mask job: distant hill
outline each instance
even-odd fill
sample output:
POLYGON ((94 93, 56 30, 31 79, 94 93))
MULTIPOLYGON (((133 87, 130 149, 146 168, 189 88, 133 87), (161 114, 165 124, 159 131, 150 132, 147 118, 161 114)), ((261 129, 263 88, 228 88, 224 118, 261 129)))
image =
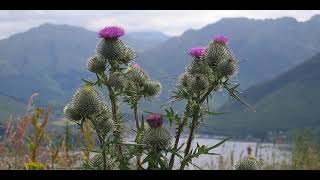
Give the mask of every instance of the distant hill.
MULTIPOLYGON (((137 53, 137 60, 153 79, 160 79, 164 88, 159 100, 153 103, 143 103, 143 109, 150 110, 158 110, 159 105, 167 101, 176 82, 172 77, 176 77, 183 72, 185 67, 192 59, 186 55, 186 49, 193 46, 206 45, 216 35, 224 34, 229 37, 231 47, 240 62, 240 73, 234 80, 241 84, 240 88, 244 90, 251 86, 273 78, 277 76, 316 54, 320 45, 320 22, 320 16, 315 16, 306 22, 298 22, 292 18, 282 18, 271 20, 256 20, 244 18, 226 18, 197 30, 188 30, 180 36, 167 39, 164 34, 151 32, 141 33, 128 32, 122 39, 133 46, 137 53)), ((82 84, 81 79, 95 77, 86 70, 86 63, 88 58, 93 55, 98 41, 97 33, 79 27, 64 25, 45 24, 38 27, 33 28, 26 32, 17 34, 0 41, 0 92, 21 99, 26 99, 32 94, 36 92, 40 94, 37 98, 39 105, 44 106, 51 102, 59 113, 75 90, 82 84)), ((228 96, 216 96, 214 102, 217 108, 225 102, 228 96)))
POLYGON ((132 32, 130 33, 129 33, 123 38, 126 42, 127 40, 128 45, 134 48, 136 50, 134 51, 142 52, 148 50, 149 50, 164 42, 170 38, 169 36, 164 34, 160 32, 132 32))
POLYGON ((319 94, 320 90, 320 85, 319 81, 320 77, 320 53, 319 53, 307 61, 274 79, 267 82, 252 87, 243 93, 243 97, 252 105, 255 106, 257 112, 253 112, 236 102, 226 105, 219 110, 221 112, 227 112, 226 114, 214 117, 211 119, 206 121, 206 126, 203 126, 203 132, 213 133, 212 132, 227 134, 240 135, 250 134, 262 136, 271 131, 289 131, 296 128, 312 128, 320 132, 320 113, 319 109, 320 105, 320 98, 319 94))
POLYGON ((11 116, 12 115, 14 119, 15 117, 16 119, 17 115, 22 115, 22 111, 23 113, 26 109, 26 106, 27 100, 24 102, 19 99, 15 99, 14 97, 10 97, 2 94, 0 94, 0 117, 4 118, 2 119, 0 119, 0 127, 2 122, 11 116))
MULTIPOLYGON (((86 70, 87 59, 95 53, 96 45, 99 41, 97 33, 78 27, 66 25, 43 24, 41 26, 33 28, 28 31, 14 35, 6 39, 0 40, 0 82, 1 80, 0 92, 19 99, 26 99, 32 94, 36 92, 40 94, 37 98, 40 106, 45 106, 49 103, 53 105, 61 111, 63 105, 70 97, 75 89, 82 84, 81 77, 88 78, 93 75, 86 70)), ((141 33, 133 32, 122 38, 137 51, 142 51, 153 47, 166 40, 167 36, 161 33, 153 32, 147 32, 143 37, 141 33)), ((7 103, 0 101, 0 104, 4 105, 7 103)))
MULTIPOLYGON (((298 22, 293 18, 288 17, 275 19, 257 20, 245 18, 225 18, 215 23, 206 26, 198 30, 188 30, 180 36, 171 38, 157 47, 142 53, 138 60, 145 68, 151 72, 153 76, 161 79, 166 89, 172 89, 170 84, 175 84, 174 80, 163 78, 167 76, 172 77, 176 77, 183 72, 186 64, 190 63, 191 59, 186 53, 186 49, 195 46, 205 46, 214 36, 223 34, 229 37, 229 45, 240 62, 240 73, 234 80, 241 84, 240 89, 244 90, 251 86, 273 78, 316 54, 319 50, 320 44, 320 22, 319 24, 320 16, 315 16, 308 21, 304 22, 298 22)), ((215 101, 218 105, 222 105, 227 98, 219 95, 215 97, 215 101)), ((169 96, 170 92, 164 92, 163 97, 169 96)))

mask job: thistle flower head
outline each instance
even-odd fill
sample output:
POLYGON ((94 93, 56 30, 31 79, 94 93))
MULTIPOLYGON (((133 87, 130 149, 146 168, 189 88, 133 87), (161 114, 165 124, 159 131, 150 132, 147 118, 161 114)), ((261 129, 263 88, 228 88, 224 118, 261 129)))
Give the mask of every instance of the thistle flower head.
POLYGON ((199 92, 205 89, 209 86, 209 81, 207 77, 203 75, 199 75, 201 74, 197 75, 196 75, 192 78, 191 79, 190 85, 191 90, 195 92, 199 92))
POLYGON ((160 95, 162 88, 162 87, 159 81, 152 80, 148 80, 144 82, 143 87, 143 92, 146 97, 158 97, 160 95))
POLYGON ((189 85, 192 78, 192 75, 188 73, 184 72, 186 73, 181 74, 179 78, 178 84, 179 86, 188 87, 188 85, 189 85))
POLYGON ((80 122, 82 118, 76 110, 73 103, 69 103, 64 107, 63 111, 63 115, 66 119, 76 122, 80 122))
POLYGON ((108 26, 110 27, 106 27, 100 30, 99 33, 98 32, 100 38, 109 39, 114 38, 118 38, 124 35, 124 29, 120 27, 114 26, 108 26))
POLYGON ((163 122, 163 118, 162 114, 156 113, 153 113, 149 114, 149 115, 146 120, 147 120, 148 123, 151 128, 158 128, 162 126, 163 122))
POLYGON ((236 166, 235 164, 235 169, 238 170, 259 170, 261 166, 261 162, 260 162, 255 158, 252 156, 247 156, 247 157, 237 162, 236 166))
POLYGON ((100 111, 102 103, 102 99, 98 92, 91 86, 90 86, 87 85, 83 87, 77 90, 73 96, 71 103, 72 104, 74 109, 71 111, 73 112, 77 114, 77 115, 81 117, 86 118, 100 111))
POLYGON ((106 68, 106 61, 103 59, 98 58, 97 56, 95 56, 91 57, 88 61, 87 66, 88 70, 94 73, 104 72, 106 68))
POLYGON ((225 45, 228 43, 228 38, 226 36, 220 35, 221 36, 217 36, 214 38, 214 42, 219 43, 225 45))
MULTIPOLYGON (((103 170, 103 158, 101 153, 95 155, 90 159, 88 160, 83 163, 81 168, 84 170, 103 170)), ((107 155, 105 161, 107 171, 108 170, 118 170, 119 168, 118 169, 119 164, 109 155, 107 155)))
POLYGON ((113 87, 118 90, 122 89, 125 85, 126 82, 125 79, 121 73, 116 72, 111 74, 110 74, 108 82, 111 87, 113 87))
POLYGON ((159 151, 169 148, 171 144, 171 141, 172 137, 167 129, 161 127, 159 128, 150 128, 146 130, 142 138, 142 144, 146 144, 147 145, 151 148, 156 150, 159 151))
POLYGON ((188 49, 187 53, 189 53, 187 54, 195 58, 199 58, 203 57, 206 51, 206 48, 204 47, 195 47, 188 49))
POLYGON ((136 63, 134 63, 130 65, 132 69, 133 68, 135 69, 140 68, 140 65, 136 63))
POLYGON ((186 71, 192 75, 195 75, 200 74, 208 76, 213 73, 212 70, 208 64, 208 62, 207 61, 203 61, 193 60, 192 63, 187 66, 186 71))
POLYGON ((232 59, 228 59, 227 61, 226 59, 226 62, 219 63, 216 69, 219 76, 222 77, 227 77, 232 76, 236 74, 238 70, 238 65, 236 60, 232 59))
POLYGON ((104 137, 110 132, 114 129, 114 124, 112 120, 111 121, 111 116, 108 114, 102 114, 92 120, 93 126, 94 124, 94 129, 104 137))
POLYGON ((148 78, 146 74, 142 69, 138 68, 132 68, 130 65, 126 71, 126 78, 130 81, 136 84, 143 84, 148 78))
POLYGON ((115 38, 107 39, 102 39, 97 46, 96 52, 98 57, 101 59, 107 60, 105 61, 111 63, 112 63, 116 62, 120 64, 126 64, 126 65, 132 60, 135 58, 135 52, 129 47, 122 42, 121 39, 115 38))

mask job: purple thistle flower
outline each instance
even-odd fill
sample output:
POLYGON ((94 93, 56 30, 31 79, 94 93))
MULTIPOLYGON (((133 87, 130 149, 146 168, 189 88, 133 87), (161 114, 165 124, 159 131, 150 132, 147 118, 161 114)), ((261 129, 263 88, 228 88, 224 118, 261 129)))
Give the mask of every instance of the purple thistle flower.
POLYGON ((158 128, 162 126, 163 122, 163 118, 162 114, 156 113, 153 113, 149 114, 149 115, 146 120, 147 120, 148 123, 151 128, 158 128))
POLYGON ((131 64, 131 67, 135 69, 140 68, 140 65, 136 63, 132 63, 134 64, 131 64))
POLYGON ((226 36, 220 35, 221 36, 217 36, 214 38, 214 42, 224 44, 222 45, 226 45, 228 42, 228 38, 226 36))
POLYGON ((199 58, 203 56, 204 56, 205 52, 206 52, 206 48, 204 47, 196 47, 188 49, 188 55, 193 56, 191 57, 199 58))
POLYGON ((99 31, 99 37, 102 38, 108 39, 113 38, 118 38, 124 35, 124 29, 120 27, 114 26, 109 26, 111 27, 106 27, 99 31))

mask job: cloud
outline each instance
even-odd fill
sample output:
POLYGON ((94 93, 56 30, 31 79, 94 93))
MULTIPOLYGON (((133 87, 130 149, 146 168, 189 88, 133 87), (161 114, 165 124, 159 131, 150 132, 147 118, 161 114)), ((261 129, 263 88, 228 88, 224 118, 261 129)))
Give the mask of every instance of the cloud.
POLYGON ((305 21, 316 14, 320 14, 320 10, 290 10, 286 11, 280 10, 273 11, 269 10, 216 10, 201 11, 193 10, 179 10, 175 11, 171 10, 142 10, 144 11, 138 10, 102 10, 53 10, 49 11, 45 10, 9 10, 11 11, 0 10, 0 38, 5 38, 13 34, 25 31, 35 26, 45 23, 66 24, 80 26, 95 31, 103 27, 103 25, 120 25, 127 29, 127 31, 159 31, 171 35, 179 35, 189 29, 198 29, 208 24, 213 23, 225 17, 245 17, 258 19, 275 18, 286 16, 293 17, 300 21, 305 21))

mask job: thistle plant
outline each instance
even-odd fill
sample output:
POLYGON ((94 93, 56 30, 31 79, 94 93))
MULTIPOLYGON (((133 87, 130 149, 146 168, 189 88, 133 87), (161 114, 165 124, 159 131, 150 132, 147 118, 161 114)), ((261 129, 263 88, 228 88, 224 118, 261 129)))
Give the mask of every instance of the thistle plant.
POLYGON ((237 72, 238 62, 227 46, 228 40, 225 36, 216 37, 207 47, 197 47, 189 49, 187 53, 193 58, 192 62, 187 66, 185 72, 180 76, 172 101, 180 100, 185 101, 186 105, 183 116, 178 115, 172 108, 166 110, 166 114, 150 113, 146 119, 147 123, 145 126, 143 114, 139 115, 139 104, 142 99, 151 101, 161 93, 162 87, 159 81, 150 79, 147 73, 136 63, 131 63, 135 56, 134 51, 123 43, 120 38, 124 34, 124 30, 119 27, 107 27, 98 32, 101 40, 97 46, 96 53, 88 61, 87 66, 88 70, 96 75, 97 79, 93 81, 82 79, 86 83, 77 90, 70 101, 66 105, 64 109, 64 116, 79 125, 84 135, 86 134, 83 128, 90 124, 99 140, 99 149, 85 149, 97 153, 83 162, 82 168, 95 170, 118 169, 128 169, 132 167, 131 160, 135 157, 137 169, 144 169, 142 164, 147 164, 147 169, 172 169, 176 155, 180 158, 181 165, 179 169, 184 169, 187 165, 192 164, 192 159, 204 154, 216 155, 209 151, 225 142, 228 138, 211 147, 197 144, 196 148, 190 149, 196 131, 206 115, 216 115, 221 113, 214 113, 209 110, 209 99, 213 93, 224 88, 229 91, 229 94, 249 106, 238 97, 236 88, 240 85, 232 86, 229 80, 237 72), (132 108, 136 135, 134 144, 124 142, 122 135, 124 125, 122 121, 123 115, 119 109, 119 101, 125 101, 132 108), (168 130, 163 127, 163 119, 167 119, 170 124, 174 123, 177 127, 174 141, 168 130), (190 130, 187 141, 178 147, 180 137, 188 126, 190 130), (106 88, 108 97, 106 102, 96 87, 106 88), (177 153, 185 146, 183 155, 177 153), (170 161, 166 156, 171 153, 170 161))
POLYGON ((229 91, 229 94, 239 100, 243 103, 251 107, 240 99, 236 92, 239 92, 235 89, 240 85, 230 87, 229 79, 238 72, 238 63, 228 46, 228 39, 224 36, 219 36, 214 38, 207 47, 197 47, 188 49, 187 54, 193 58, 192 62, 187 66, 185 71, 179 78, 177 86, 172 97, 173 101, 181 100, 186 102, 186 106, 184 111, 184 115, 181 117, 172 110, 166 110, 170 123, 174 122, 177 126, 173 151, 169 164, 170 169, 172 169, 174 164, 176 154, 183 146, 178 147, 180 137, 187 125, 190 128, 187 140, 183 145, 185 144, 184 155, 181 161, 181 165, 179 169, 184 169, 187 164, 192 163, 192 158, 197 157, 202 154, 215 154, 208 151, 220 145, 230 138, 228 138, 211 147, 201 146, 198 144, 194 150, 191 149, 191 145, 196 131, 200 123, 202 122, 205 115, 217 115, 221 113, 210 112, 208 100, 214 92, 218 91, 224 88, 229 91), (191 122, 187 123, 190 118, 191 122))
POLYGON ((140 128, 138 108, 139 101, 143 98, 151 100, 159 95, 161 91, 161 84, 157 81, 151 80, 139 65, 131 62, 135 57, 133 50, 127 46, 121 41, 120 37, 124 35, 124 30, 119 27, 106 27, 99 32, 99 37, 102 38, 97 47, 96 54, 89 59, 87 65, 89 71, 96 74, 97 79, 96 82, 85 80, 85 85, 76 92, 71 100, 66 106, 64 110, 64 115, 69 119, 75 122, 81 127, 84 121, 90 121, 99 139, 100 145, 100 149, 102 153, 103 170, 106 168, 106 145, 115 144, 115 149, 109 153, 117 156, 117 160, 120 164, 121 168, 126 168, 128 164, 128 159, 125 159, 122 147, 123 140, 121 135, 123 127, 121 120, 122 115, 118 107, 118 101, 122 96, 125 103, 126 102, 132 107, 137 132, 143 131, 140 128), (97 91, 93 86, 106 87, 111 105, 111 109, 97 91), (109 135, 112 131, 112 136, 109 135))

